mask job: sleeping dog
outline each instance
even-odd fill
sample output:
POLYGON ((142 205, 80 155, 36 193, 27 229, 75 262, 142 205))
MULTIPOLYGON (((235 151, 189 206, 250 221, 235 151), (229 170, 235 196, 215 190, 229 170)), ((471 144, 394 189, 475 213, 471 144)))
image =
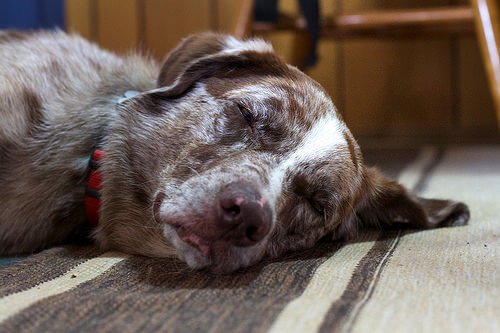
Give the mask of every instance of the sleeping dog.
POLYGON ((216 273, 230 272, 252 264, 264 257, 276 257, 286 252, 312 247, 322 237, 329 234, 334 239, 353 237, 360 227, 389 225, 398 220, 420 229, 465 224, 469 217, 467 206, 455 201, 422 199, 413 195, 396 182, 386 179, 378 170, 365 166, 358 145, 323 88, 303 73, 282 61, 267 43, 259 39, 241 40, 226 35, 207 33, 187 37, 167 57, 161 66, 149 58, 133 54, 121 57, 105 51, 79 37, 59 32, 24 33, 3 31, 0 36, 0 187, 3 195, 0 204, 0 254, 13 254, 37 251, 69 240, 85 231, 91 221, 93 239, 104 250, 112 249, 147 256, 162 257, 176 254, 193 269, 207 268, 216 273))

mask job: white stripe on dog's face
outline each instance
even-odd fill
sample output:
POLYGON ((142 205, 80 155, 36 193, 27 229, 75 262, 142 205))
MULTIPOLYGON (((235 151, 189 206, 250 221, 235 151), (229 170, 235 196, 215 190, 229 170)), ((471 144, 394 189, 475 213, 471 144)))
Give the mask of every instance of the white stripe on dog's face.
POLYGON ((271 173, 269 185, 269 190, 270 200, 275 205, 277 198, 281 195, 285 177, 288 171, 297 168, 297 165, 303 162, 312 162, 328 155, 337 147, 348 145, 343 134, 345 130, 345 125, 336 117, 332 114, 329 114, 322 118, 314 125, 294 151, 291 152, 288 157, 281 162, 271 173))

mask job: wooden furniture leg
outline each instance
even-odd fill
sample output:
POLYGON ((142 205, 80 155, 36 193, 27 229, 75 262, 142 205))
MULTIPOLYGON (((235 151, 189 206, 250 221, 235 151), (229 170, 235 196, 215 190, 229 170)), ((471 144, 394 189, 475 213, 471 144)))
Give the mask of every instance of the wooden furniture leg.
POLYGON ((500 48, 500 6, 498 0, 471 0, 475 11, 477 33, 481 48, 482 54, 486 69, 497 115, 497 121, 499 129, 500 127, 500 48))

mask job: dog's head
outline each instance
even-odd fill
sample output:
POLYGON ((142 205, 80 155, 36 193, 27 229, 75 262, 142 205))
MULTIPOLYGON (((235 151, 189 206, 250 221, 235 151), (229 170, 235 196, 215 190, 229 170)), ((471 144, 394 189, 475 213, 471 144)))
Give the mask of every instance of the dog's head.
POLYGON ((426 200, 412 196, 400 184, 386 179, 375 169, 365 167, 359 147, 337 112, 330 98, 319 85, 297 69, 286 64, 274 54, 270 45, 260 40, 241 41, 229 36, 213 34, 201 34, 186 39, 166 59, 158 79, 158 88, 124 103, 120 118, 109 139, 109 159, 105 177, 102 236, 101 241, 126 251, 151 255, 162 255, 169 244, 174 246, 180 258, 193 268, 209 267, 215 272, 228 272, 254 263, 265 256, 275 257, 285 252, 313 246, 319 239, 329 234, 336 238, 353 236, 359 225, 391 224, 395 221, 403 221, 422 228, 465 223, 468 218, 468 210, 464 204, 442 200, 426 200))

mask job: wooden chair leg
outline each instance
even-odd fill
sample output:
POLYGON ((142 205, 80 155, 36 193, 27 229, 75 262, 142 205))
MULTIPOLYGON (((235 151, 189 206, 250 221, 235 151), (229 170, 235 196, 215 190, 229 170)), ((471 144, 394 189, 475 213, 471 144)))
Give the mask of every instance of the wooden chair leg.
POLYGON ((498 0, 472 0, 472 3, 475 10, 477 32, 481 47, 482 54, 489 80, 490 89, 492 93, 497 114, 498 127, 500 128, 500 15, 500 6, 498 0))
POLYGON ((237 24, 234 30, 234 35, 239 38, 243 38, 248 37, 251 33, 251 27, 253 19, 253 12, 254 0, 243 0, 241 6, 238 19, 237 24))

